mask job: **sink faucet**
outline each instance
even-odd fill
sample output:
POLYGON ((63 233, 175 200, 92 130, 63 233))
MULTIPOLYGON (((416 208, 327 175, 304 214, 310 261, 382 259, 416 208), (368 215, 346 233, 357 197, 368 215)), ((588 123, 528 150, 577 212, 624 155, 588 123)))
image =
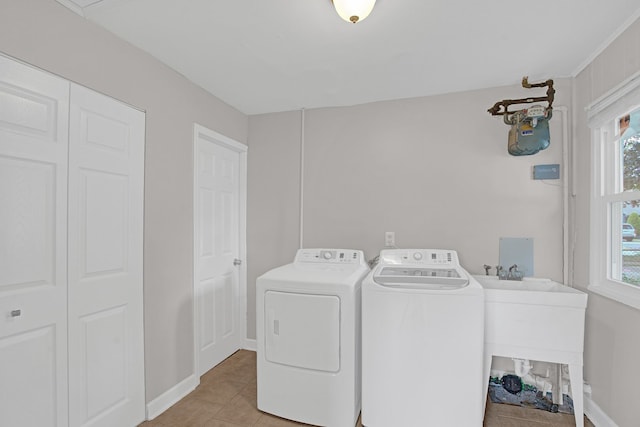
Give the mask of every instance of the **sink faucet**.
POLYGON ((516 264, 513 264, 509 269, 508 276, 507 274, 507 279, 510 280, 521 281, 523 277, 523 272, 519 271, 516 264))
POLYGON ((486 264, 484 264, 484 266, 485 272, 487 276, 489 275, 489 271, 491 268, 492 267, 486 264))

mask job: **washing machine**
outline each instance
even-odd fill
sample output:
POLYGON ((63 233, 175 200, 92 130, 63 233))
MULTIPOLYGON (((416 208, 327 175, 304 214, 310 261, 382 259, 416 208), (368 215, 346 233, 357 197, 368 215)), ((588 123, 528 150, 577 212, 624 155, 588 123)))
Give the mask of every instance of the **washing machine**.
POLYGON ((369 269, 361 251, 340 249, 299 249, 293 263, 271 270, 258 278, 256 284, 257 336, 257 405, 260 410, 284 418, 318 426, 339 427, 354 427, 361 409, 361 334, 361 284, 369 269))
POLYGON ((483 389, 488 384, 483 375, 484 297, 482 286, 460 266, 457 254, 454 250, 417 249, 413 250, 390 249, 382 251, 377 265, 363 281, 362 291, 362 424, 367 427, 420 426, 455 427, 481 427, 483 423, 483 389))

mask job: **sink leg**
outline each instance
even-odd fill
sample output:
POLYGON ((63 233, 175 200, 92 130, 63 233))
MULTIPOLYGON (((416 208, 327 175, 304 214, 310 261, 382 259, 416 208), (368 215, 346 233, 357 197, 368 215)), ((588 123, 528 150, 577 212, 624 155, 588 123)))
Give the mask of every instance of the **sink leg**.
POLYGON ((582 364, 569 364, 570 386, 571 386, 573 401, 576 424, 576 427, 584 427, 584 411, 583 400, 584 396, 583 387, 583 368, 582 364))
POLYGON ((482 416, 484 420, 484 414, 486 410, 486 407, 488 395, 488 391, 490 378, 490 374, 492 362, 492 356, 493 356, 491 352, 486 352, 484 358, 483 371, 485 380, 483 390, 483 412, 482 416))

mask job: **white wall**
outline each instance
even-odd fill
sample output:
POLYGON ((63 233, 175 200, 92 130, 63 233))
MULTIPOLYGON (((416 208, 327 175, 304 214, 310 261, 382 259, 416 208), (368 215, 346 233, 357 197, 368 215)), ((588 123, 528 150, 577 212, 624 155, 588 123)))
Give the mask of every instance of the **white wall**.
MULTIPOLYGON (((640 353, 640 311, 595 294, 590 294, 587 310, 585 348, 585 380, 592 385, 592 400, 620 427, 638 427, 640 416, 640 395, 638 362, 640 353)), ((576 166, 575 197, 572 210, 572 226, 576 244, 572 246, 574 270, 574 285, 585 290, 590 283, 589 270, 589 196, 591 176, 590 161, 590 131, 587 125, 585 107, 627 78, 640 70, 640 19, 621 35, 575 78, 574 114, 576 126, 572 147, 576 166)))
POLYGON ((146 111, 145 196, 145 228, 144 263, 146 398, 149 402, 193 373, 192 248, 192 155, 193 123, 197 122, 241 142, 246 142, 248 118, 191 83, 153 58, 85 20, 53 0, 4 0, 0 8, 0 51, 130 104, 146 111))
MULTIPOLYGON (((454 94, 375 103, 350 107, 315 109, 305 111, 304 180, 304 247, 335 247, 363 249, 370 260, 383 248, 385 231, 395 231, 397 247, 452 248, 458 250, 463 265, 472 273, 483 273, 483 264, 498 264, 499 237, 534 237, 535 274, 563 281, 563 226, 562 180, 544 182, 532 180, 532 165, 562 162, 562 116, 559 112, 552 120, 552 142, 548 149, 534 156, 514 157, 507 153, 508 126, 486 111, 498 100, 544 94, 544 89, 523 89, 520 85, 454 94)), ((249 138, 251 148, 249 170, 249 290, 248 335, 255 338, 255 278, 269 269, 291 261, 298 245, 298 186, 299 179, 300 111, 249 117, 249 138), (284 232, 284 242, 274 238, 277 232, 284 232), (251 221, 261 217, 260 227, 251 221)), ((555 106, 570 105, 571 80, 557 79, 555 106)))
POLYGON ((255 282, 258 276, 274 267, 291 262, 298 247, 299 238, 300 152, 300 136, 301 112, 294 112, 249 116, 249 139, 251 146, 248 157, 247 243, 247 267, 248 271, 247 294, 247 336, 255 340, 256 334, 255 282))

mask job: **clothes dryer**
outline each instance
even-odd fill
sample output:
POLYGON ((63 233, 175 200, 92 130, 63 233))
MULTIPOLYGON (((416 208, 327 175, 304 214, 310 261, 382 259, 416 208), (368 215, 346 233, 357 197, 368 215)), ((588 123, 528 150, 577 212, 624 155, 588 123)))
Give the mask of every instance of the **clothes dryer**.
POLYGON ((332 427, 354 427, 361 409, 361 366, 360 361, 361 321, 361 282, 370 270, 361 251, 338 249, 299 249, 293 263, 272 270, 259 277, 256 284, 257 336, 257 401, 258 409, 281 417, 314 425, 332 427))
POLYGON ((455 250, 404 250, 394 249, 381 251, 379 263, 362 283, 362 370, 362 424, 367 427, 413 426, 463 427, 481 427, 483 423, 483 389, 488 384, 483 375, 484 295, 481 285, 461 267, 455 250))

